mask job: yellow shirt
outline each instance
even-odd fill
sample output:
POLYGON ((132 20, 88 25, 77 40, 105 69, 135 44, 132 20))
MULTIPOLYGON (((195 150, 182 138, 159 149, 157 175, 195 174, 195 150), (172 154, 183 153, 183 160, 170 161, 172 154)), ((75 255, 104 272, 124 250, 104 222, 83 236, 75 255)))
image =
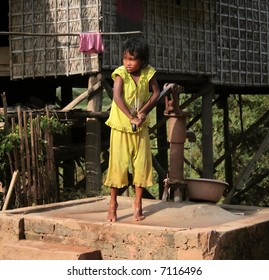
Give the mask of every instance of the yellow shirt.
MULTIPOLYGON (((141 73, 137 85, 135 83, 131 76, 128 72, 124 66, 119 66, 112 74, 113 81, 118 74, 123 80, 123 99, 130 112, 136 112, 148 101, 150 97, 149 86, 149 82, 155 73, 156 72, 154 68, 150 66, 141 69, 141 73)), ((131 124, 129 119, 119 108, 113 100, 112 103, 109 119, 105 123, 112 128, 122 131, 133 133, 132 131, 131 124)), ((140 131, 142 127, 145 127, 149 126, 149 117, 143 122, 143 126, 137 129, 137 131, 140 131)))

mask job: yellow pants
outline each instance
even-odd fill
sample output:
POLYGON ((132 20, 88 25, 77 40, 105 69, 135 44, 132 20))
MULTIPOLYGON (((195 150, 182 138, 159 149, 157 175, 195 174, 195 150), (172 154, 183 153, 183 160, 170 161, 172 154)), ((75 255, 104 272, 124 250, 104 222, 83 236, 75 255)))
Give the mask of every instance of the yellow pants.
POLYGON ((132 185, 143 187, 152 186, 153 177, 152 174, 152 162, 150 142, 148 128, 143 128, 140 132, 134 133, 130 133, 122 132, 111 128, 110 144, 110 148, 109 165, 106 179, 104 183, 105 186, 112 187, 121 188, 128 185, 128 171, 131 167, 133 178, 132 185))

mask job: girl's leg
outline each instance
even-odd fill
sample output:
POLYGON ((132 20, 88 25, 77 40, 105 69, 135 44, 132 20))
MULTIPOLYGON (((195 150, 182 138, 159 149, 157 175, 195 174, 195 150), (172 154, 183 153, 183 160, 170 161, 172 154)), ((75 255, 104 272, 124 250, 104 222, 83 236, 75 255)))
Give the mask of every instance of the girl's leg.
POLYGON ((135 186, 135 193, 134 210, 134 220, 136 221, 140 221, 144 219, 146 219, 145 218, 142 213, 142 201, 143 187, 137 186, 135 186))
POLYGON ((110 192, 111 196, 108 213, 106 220, 110 222, 115 222, 117 219, 117 210, 118 204, 117 202, 118 188, 128 185, 128 178, 127 174, 129 162, 129 157, 130 159, 128 148, 129 147, 128 142, 128 133, 124 133, 120 131, 114 130, 116 129, 111 129, 110 142, 110 148, 109 165, 106 179, 104 183, 105 186, 115 186, 110 188, 110 192))
POLYGON ((152 174, 152 159, 150 142, 149 133, 147 128, 144 129, 133 136, 136 138, 134 142, 134 149, 135 153, 133 159, 133 183, 135 186, 135 191, 134 214, 134 218, 136 221, 140 221, 144 219, 142 211, 142 201, 143 187, 149 186, 153 186, 152 179, 153 175, 152 174))
POLYGON ((118 189, 113 187, 111 187, 110 190, 111 195, 109 207, 107 218, 106 220, 110 222, 115 222, 117 219, 117 209, 118 205, 117 200, 118 189))

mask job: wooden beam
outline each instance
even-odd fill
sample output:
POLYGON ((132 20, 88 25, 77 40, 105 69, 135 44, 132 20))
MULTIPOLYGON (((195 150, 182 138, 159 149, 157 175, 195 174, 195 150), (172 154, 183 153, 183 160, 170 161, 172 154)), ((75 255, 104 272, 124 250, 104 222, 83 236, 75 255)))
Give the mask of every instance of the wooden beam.
POLYGON ((92 99, 94 96, 102 86, 101 81, 98 81, 98 82, 86 91, 81 94, 66 106, 60 111, 65 112, 66 112, 72 109, 73 108, 82 101, 87 98, 92 99))

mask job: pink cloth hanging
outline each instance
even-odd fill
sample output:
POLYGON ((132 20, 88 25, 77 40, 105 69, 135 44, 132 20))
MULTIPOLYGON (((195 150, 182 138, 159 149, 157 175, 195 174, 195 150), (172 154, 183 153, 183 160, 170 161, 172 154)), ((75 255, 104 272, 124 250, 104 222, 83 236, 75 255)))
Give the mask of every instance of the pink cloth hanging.
POLYGON ((90 32, 80 33, 80 46, 79 51, 85 53, 93 54, 94 53, 102 53, 104 50, 104 48, 101 34, 97 32, 96 33, 90 32))

